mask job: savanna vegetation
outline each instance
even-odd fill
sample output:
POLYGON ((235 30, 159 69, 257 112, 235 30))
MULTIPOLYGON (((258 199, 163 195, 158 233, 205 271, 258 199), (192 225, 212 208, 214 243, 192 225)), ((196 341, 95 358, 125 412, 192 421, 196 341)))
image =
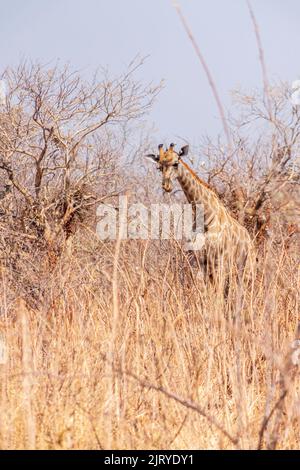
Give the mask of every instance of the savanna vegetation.
POLYGON ((236 90, 233 94, 234 104, 229 121, 230 143, 205 137, 192 152, 194 168, 215 190, 237 219, 248 228, 255 243, 258 257, 256 277, 241 298, 237 285, 224 297, 221 284, 198 289, 197 270, 177 240, 100 240, 96 233, 96 208, 103 203, 117 206, 117 196, 127 194, 130 201, 153 202, 183 200, 182 192, 162 195, 159 176, 142 156, 156 146, 155 136, 141 131, 139 126, 161 87, 139 83, 134 72, 143 64, 134 62, 121 77, 111 77, 103 70, 89 82, 69 68, 49 67, 26 63, 2 73, 8 90, 0 109, 0 259, 1 281, 0 448, 5 449, 199 449, 296 449, 300 444, 299 345, 299 225, 300 182, 299 169, 300 110, 289 101, 289 86, 281 82, 270 86, 268 103, 258 91, 248 94, 236 90))

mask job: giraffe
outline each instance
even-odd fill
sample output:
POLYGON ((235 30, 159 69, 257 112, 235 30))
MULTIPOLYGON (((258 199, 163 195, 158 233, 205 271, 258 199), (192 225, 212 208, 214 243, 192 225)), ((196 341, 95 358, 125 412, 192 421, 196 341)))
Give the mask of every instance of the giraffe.
POLYGON ((198 204, 202 206, 204 227, 203 229, 204 246, 202 250, 202 258, 201 262, 204 278, 215 279, 217 273, 227 276, 231 273, 233 267, 235 272, 240 278, 246 267, 253 268, 254 254, 254 250, 250 235, 245 227, 244 227, 233 217, 212 188, 196 174, 182 158, 188 154, 189 149, 189 145, 183 146, 178 154, 174 149, 175 145, 171 144, 165 151, 162 143, 158 147, 158 155, 151 154, 145 155, 157 164, 157 168, 162 172, 162 186, 163 190, 169 193, 173 188, 173 180, 177 179, 186 197, 187 201, 194 206, 198 204))

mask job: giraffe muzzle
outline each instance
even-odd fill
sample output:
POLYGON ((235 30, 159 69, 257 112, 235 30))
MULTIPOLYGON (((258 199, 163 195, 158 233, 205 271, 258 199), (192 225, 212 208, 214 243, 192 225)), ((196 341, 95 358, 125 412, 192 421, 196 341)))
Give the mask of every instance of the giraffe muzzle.
POLYGON ((170 192, 171 192, 173 188, 172 189, 172 185, 170 181, 166 181, 168 182, 164 182, 162 186, 163 190, 169 193, 170 192))

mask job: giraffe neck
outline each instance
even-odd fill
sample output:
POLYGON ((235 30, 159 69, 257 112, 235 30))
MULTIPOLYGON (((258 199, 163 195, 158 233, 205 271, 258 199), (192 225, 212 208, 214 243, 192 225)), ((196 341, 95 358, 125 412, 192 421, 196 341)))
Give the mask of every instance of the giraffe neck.
POLYGON ((201 180, 185 162, 181 161, 178 167, 178 173, 177 178, 182 188, 189 203, 202 205, 204 218, 204 227, 205 231, 214 230, 220 231, 221 228, 225 223, 228 217, 227 211, 221 202, 218 197, 205 181, 201 180))

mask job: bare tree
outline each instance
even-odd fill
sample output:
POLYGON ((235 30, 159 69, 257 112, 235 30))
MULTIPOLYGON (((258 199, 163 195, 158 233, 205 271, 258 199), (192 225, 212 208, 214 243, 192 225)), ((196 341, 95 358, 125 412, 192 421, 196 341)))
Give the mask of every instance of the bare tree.
MULTIPOLYGON (((116 179, 116 172, 124 147, 124 130, 143 116, 150 108, 159 90, 159 86, 144 85, 133 78, 143 61, 134 60, 124 74, 112 79, 104 69, 90 81, 85 80, 68 66, 61 68, 57 65, 51 68, 37 64, 24 63, 15 69, 7 68, 0 78, 6 83, 6 95, 0 110, 0 157, 1 213, 0 224, 2 244, 1 257, 7 252, 4 242, 11 238, 11 244, 19 244, 20 237, 34 244, 43 245, 49 256, 61 251, 64 242, 76 228, 76 223, 82 221, 95 205, 120 191, 116 179)), ((18 246, 16 257, 23 251, 22 247, 18 246)))
POLYGON ((300 110, 290 102, 290 92, 289 85, 283 82, 270 87, 269 100, 267 105, 262 94, 258 93, 247 94, 239 90, 234 91, 233 96, 238 110, 230 118, 233 147, 231 152, 227 151, 225 146, 220 139, 216 142, 206 137, 201 147, 202 160, 204 155, 205 161, 204 169, 208 180, 219 192, 239 220, 246 224, 258 241, 267 237, 269 232, 278 232, 288 238, 295 235, 299 229, 300 223, 299 202, 300 198, 299 157, 300 133, 300 110))
POLYGON ((0 169, 5 172, 7 180, 11 183, 17 195, 31 207, 40 207, 46 230, 49 199, 49 194, 53 188, 63 196, 66 205, 63 216, 58 223, 62 227, 75 210, 74 201, 69 200, 71 192, 82 188, 83 184, 92 183, 101 176, 101 172, 111 166, 107 162, 113 158, 111 139, 108 129, 129 122, 142 116, 150 107, 158 89, 144 86, 133 80, 133 73, 141 63, 133 63, 124 75, 116 79, 110 79, 105 72, 101 82, 96 76, 91 83, 87 83, 80 78, 79 74, 70 70, 67 66, 62 70, 57 67, 48 69, 40 65, 20 65, 17 70, 7 69, 2 76, 7 85, 6 102, 0 117, 0 169))

